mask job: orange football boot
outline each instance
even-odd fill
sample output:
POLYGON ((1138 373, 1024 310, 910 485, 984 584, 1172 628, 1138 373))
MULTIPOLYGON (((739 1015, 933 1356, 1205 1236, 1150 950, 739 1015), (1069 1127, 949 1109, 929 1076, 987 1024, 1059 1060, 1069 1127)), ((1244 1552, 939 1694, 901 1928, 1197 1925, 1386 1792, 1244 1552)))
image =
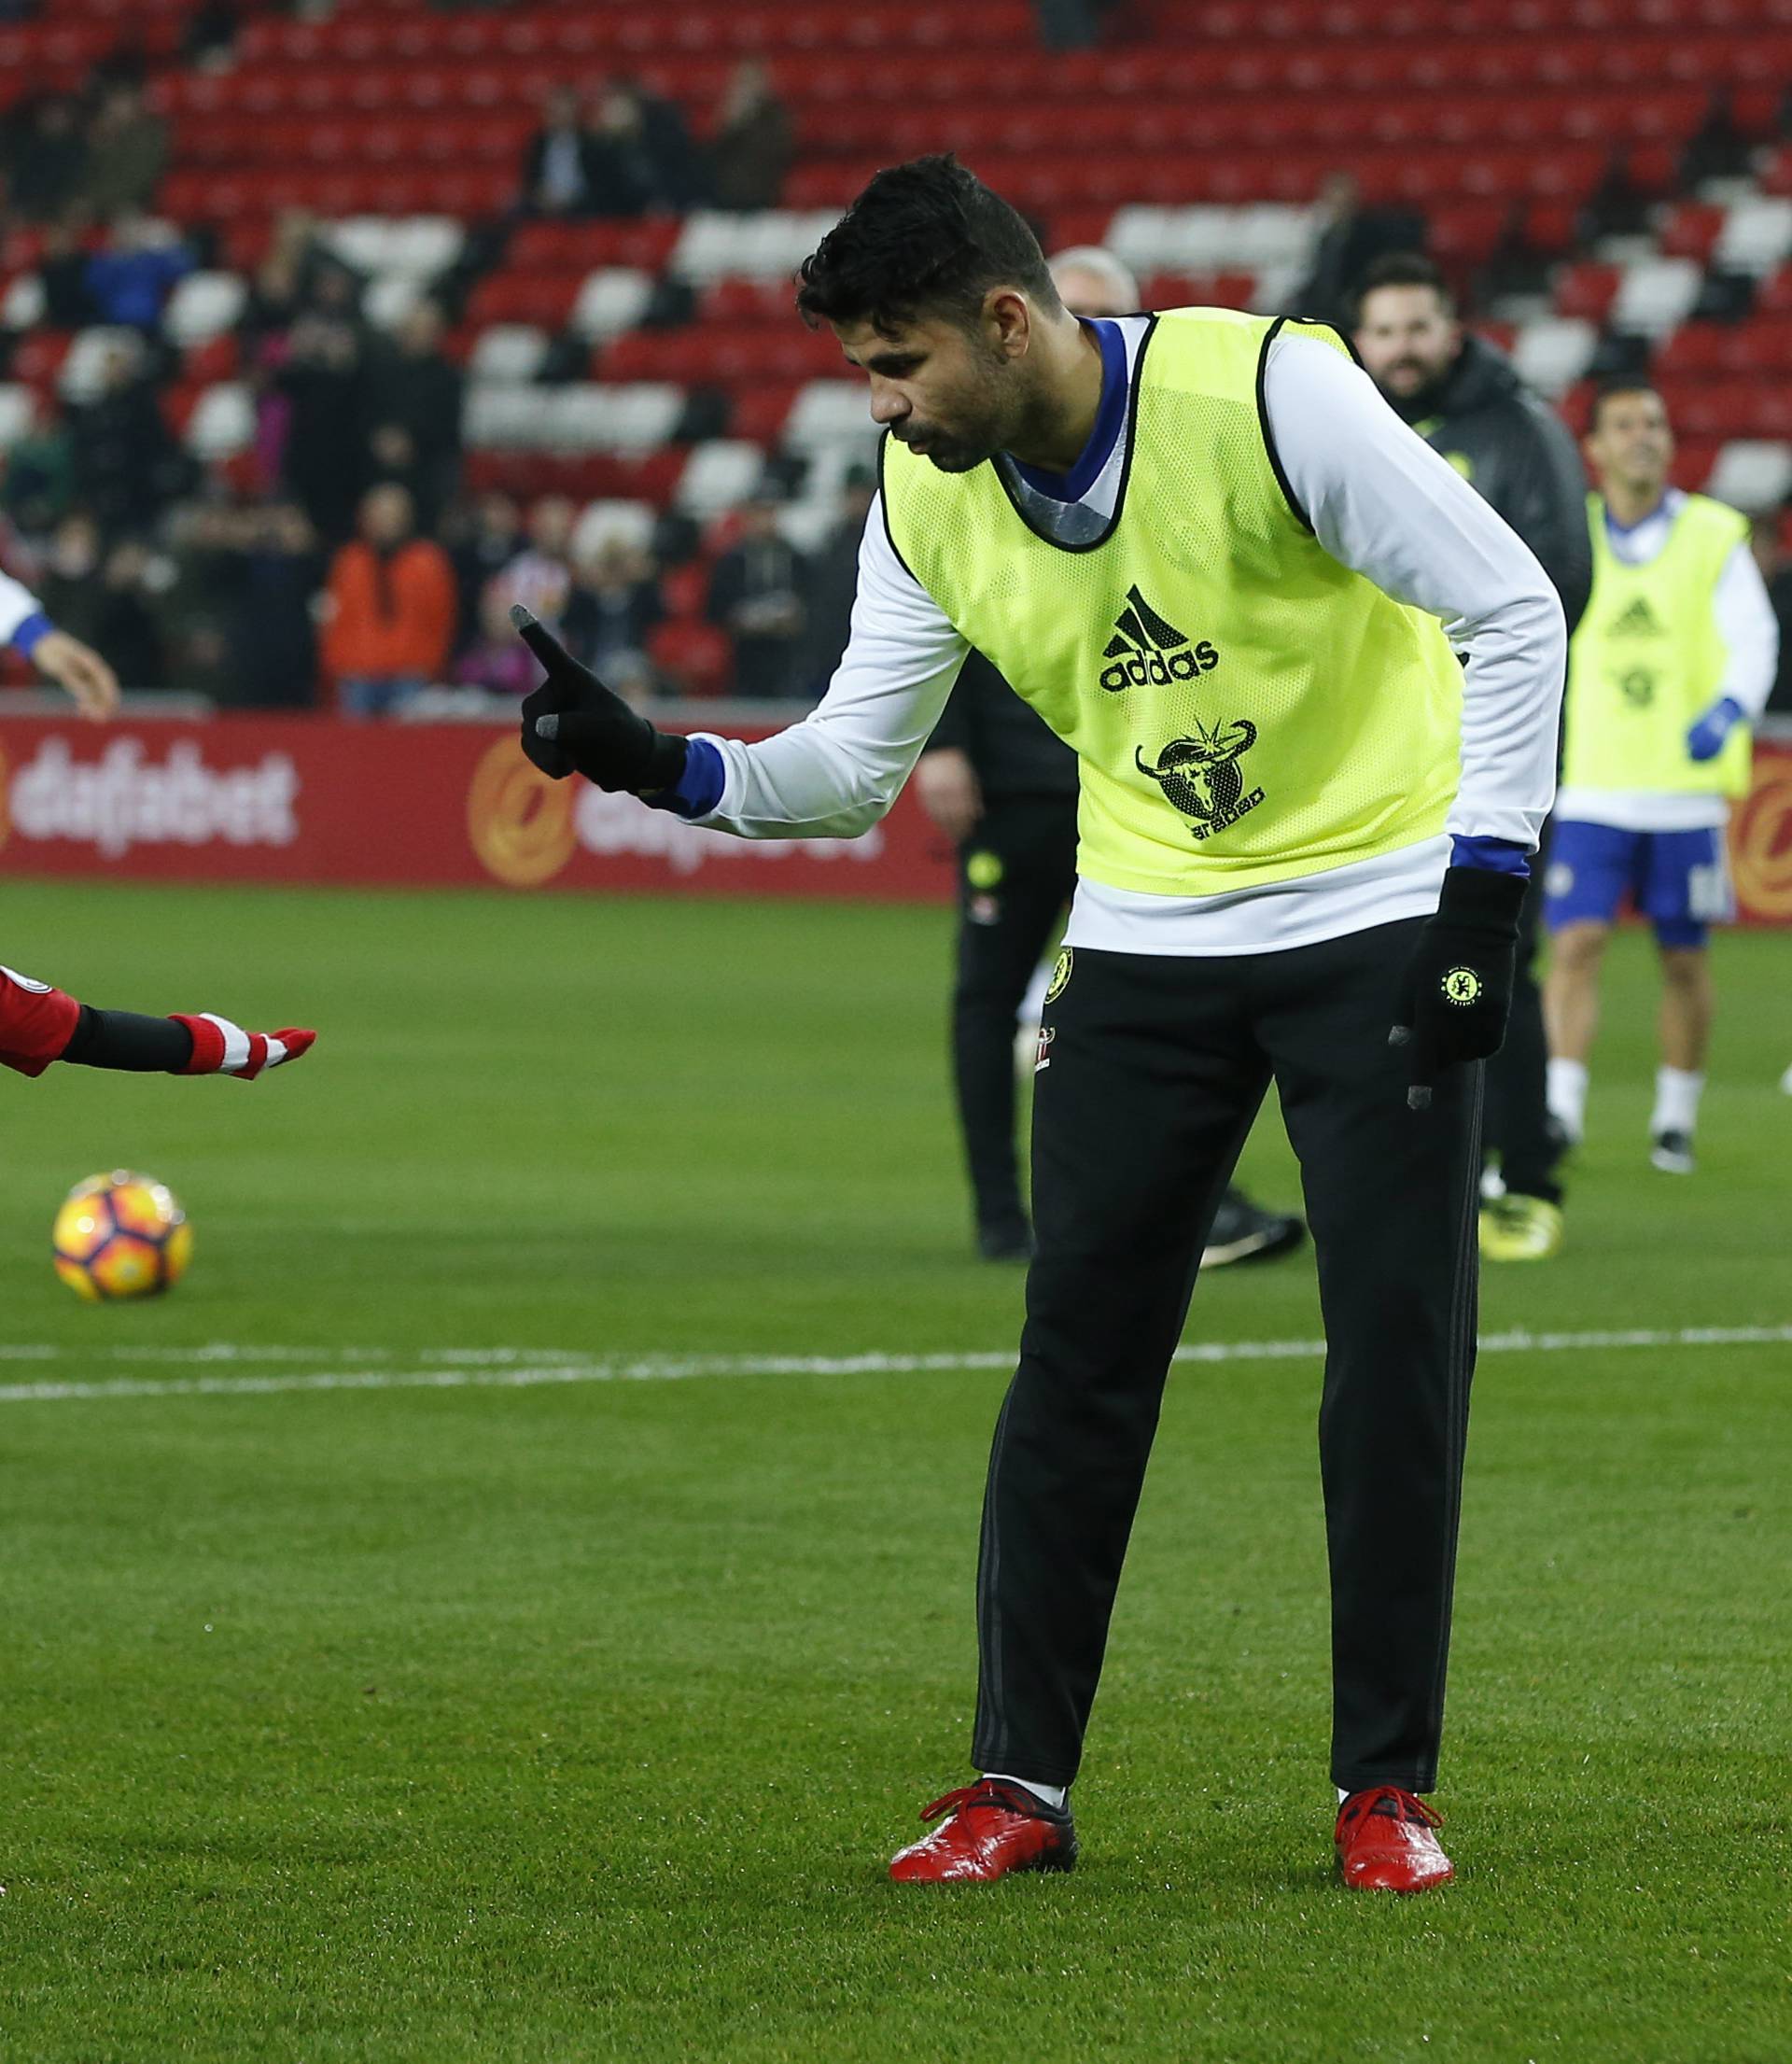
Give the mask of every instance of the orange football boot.
POLYGON ((920 1817, 926 1822, 943 1814, 948 1817, 928 1835, 900 1852, 889 1864, 889 1877, 900 1883, 953 1883, 991 1882, 1013 1872, 1068 1871, 1074 1867, 1078 1848, 1070 1812, 1052 1808, 1023 1787, 987 1779, 945 1794, 924 1809, 920 1817))
POLYGON ((1455 1874, 1433 1830, 1441 1825, 1441 1816, 1416 1795, 1390 1784, 1352 1792, 1340 1805, 1334 1835, 1344 1882, 1349 1887, 1409 1894, 1449 1882, 1455 1874))

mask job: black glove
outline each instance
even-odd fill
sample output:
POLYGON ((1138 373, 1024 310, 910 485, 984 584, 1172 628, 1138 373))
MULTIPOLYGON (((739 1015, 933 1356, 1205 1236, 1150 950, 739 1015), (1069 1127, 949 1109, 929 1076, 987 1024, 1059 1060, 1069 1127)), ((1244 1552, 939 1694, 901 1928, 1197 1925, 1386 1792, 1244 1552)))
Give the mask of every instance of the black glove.
POLYGON ((546 670, 547 680, 522 700, 522 749, 532 764, 552 779, 560 779, 577 771, 604 790, 651 793, 674 786, 684 771, 689 743, 682 736, 663 734, 569 654, 531 612, 519 604, 511 610, 512 624, 546 670))
POLYGON ((1492 1056, 1503 1043, 1512 1000, 1519 914, 1528 882, 1524 877, 1469 866, 1448 867, 1436 914, 1425 923, 1401 986, 1397 1021, 1389 1033, 1389 1045, 1407 1050, 1409 1063, 1407 1102, 1413 1111, 1428 1109, 1438 1069, 1492 1056))

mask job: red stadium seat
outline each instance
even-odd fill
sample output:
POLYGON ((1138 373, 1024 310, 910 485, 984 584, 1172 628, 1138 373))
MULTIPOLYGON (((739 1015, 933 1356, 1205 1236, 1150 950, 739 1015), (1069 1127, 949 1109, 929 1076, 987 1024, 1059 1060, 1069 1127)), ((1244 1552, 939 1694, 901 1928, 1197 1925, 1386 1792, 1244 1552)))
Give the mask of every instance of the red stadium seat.
POLYGON ((1558 314, 1599 323, 1603 320, 1623 279, 1620 266, 1588 260, 1566 267, 1557 283, 1553 303, 1558 314))
POLYGON ((693 616, 675 617, 657 625, 648 634, 647 654, 657 671, 679 694, 695 697, 716 697, 725 694, 732 680, 734 658, 730 639, 718 627, 693 616))

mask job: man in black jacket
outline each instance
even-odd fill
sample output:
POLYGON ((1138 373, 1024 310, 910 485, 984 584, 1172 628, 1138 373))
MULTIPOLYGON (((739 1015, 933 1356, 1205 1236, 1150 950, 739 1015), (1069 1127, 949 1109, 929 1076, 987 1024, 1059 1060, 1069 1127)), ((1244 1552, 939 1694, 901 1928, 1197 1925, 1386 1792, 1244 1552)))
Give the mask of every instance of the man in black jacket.
MULTIPOLYGON (((915 773, 922 807, 959 848, 960 884, 958 966, 952 1022, 955 1085, 976 1214, 978 1252, 990 1260, 1022 1259, 1031 1253, 1031 1235, 1020 1197, 1015 1145, 1015 1041, 1017 1018, 1042 953, 1055 939, 1076 883, 1078 760, 981 654, 972 651, 915 773)), ((1261 1210, 1235 1187, 1225 1190, 1201 1262, 1204 1269, 1279 1254, 1299 1243, 1306 1230, 1300 1217, 1261 1210)), ((1138 306, 1138 284, 1113 253, 1092 246, 1062 252, 1050 266, 1066 308, 1082 317, 1128 314, 1138 306)))
MULTIPOLYGON (((1592 577, 1584 470, 1571 436, 1556 415, 1526 387, 1500 351, 1463 330, 1449 289, 1435 263, 1421 255, 1394 253, 1375 261, 1365 274, 1357 294, 1354 342, 1363 363, 1396 412, 1457 469, 1531 548, 1559 592, 1571 635, 1587 603, 1592 577)), ((1490 1200, 1481 1216, 1481 1250, 1491 1260, 1542 1259, 1555 1253, 1561 1244, 1562 1190, 1555 1175, 1563 1143, 1548 1117, 1545 1098, 1547 1052, 1534 968, 1540 884, 1546 869, 1538 863, 1524 905, 1517 978, 1505 1046, 1488 1065, 1489 1145, 1499 1154, 1505 1194, 1490 1200)))

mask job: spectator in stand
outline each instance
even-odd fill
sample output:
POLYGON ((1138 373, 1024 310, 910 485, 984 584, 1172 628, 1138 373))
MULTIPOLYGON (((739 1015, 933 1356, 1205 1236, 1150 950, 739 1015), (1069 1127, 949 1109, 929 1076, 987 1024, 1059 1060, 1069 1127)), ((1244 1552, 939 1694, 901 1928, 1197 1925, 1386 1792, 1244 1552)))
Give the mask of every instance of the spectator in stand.
POLYGON ((1061 52, 1094 48, 1100 40, 1102 18, 1113 4, 1113 0, 1035 0, 1035 12, 1041 41, 1045 49, 1061 52))
POLYGON ((591 212, 590 152, 577 91, 569 86, 552 87, 543 103, 543 121, 525 147, 522 175, 521 213, 547 216, 581 216, 591 212))
POLYGON ((641 548, 627 538, 609 537, 579 565, 576 582, 566 607, 560 635, 569 653, 610 684, 620 656, 639 653, 651 631, 665 615, 652 561, 641 548))
POLYGON ((87 167, 88 148, 80 129, 75 102, 64 95, 51 95, 38 105, 26 133, 16 149, 8 184, 10 206, 29 222, 47 222, 62 217, 77 197, 87 167))
POLYGON ((313 294, 313 305, 291 325, 286 360, 275 374, 275 385, 289 405, 282 464, 285 488, 300 503, 326 542, 346 538, 368 476, 365 403, 366 372, 363 331, 355 304, 353 277, 338 267, 321 269, 313 294))
POLYGON ((167 162, 169 145, 167 123, 147 106, 139 82, 120 79, 110 84, 87 131, 88 156, 80 188, 80 198, 97 218, 141 213, 152 207, 167 162))
POLYGON ((388 456, 385 467, 407 466, 423 527, 433 531, 454 493, 462 456, 463 372, 441 349, 446 320, 438 302, 419 301, 402 318, 393 338, 370 352, 367 409, 374 428, 376 466, 383 462, 376 444, 383 431, 400 431, 410 447, 406 460, 388 456))
POLYGON ((99 526, 88 510, 74 509, 57 524, 49 540, 35 586, 45 615, 84 644, 91 644, 96 633, 98 597, 97 575, 103 556, 103 539, 99 526))
POLYGON ((1294 313, 1349 328, 1354 314, 1354 290, 1373 262, 1388 253, 1421 251, 1427 237, 1423 214, 1406 208, 1365 208, 1362 204, 1356 180, 1348 173, 1331 175, 1323 182, 1316 208, 1320 232, 1313 249, 1309 274, 1291 305, 1294 313))
POLYGON ((1766 705, 1767 711, 1779 717, 1792 716, 1792 556, 1784 544, 1783 515, 1775 513, 1757 515, 1751 527, 1751 546, 1780 630, 1776 678, 1766 705))
POLYGON ((492 582, 525 547, 520 514, 514 498, 501 492, 486 492, 473 505, 458 504, 446 520, 446 540, 455 571, 459 602, 456 645, 468 645, 482 633, 482 598, 492 582))
POLYGON ((766 481, 739 513, 739 541, 715 563, 709 589, 708 612, 712 622, 730 634, 735 645, 735 693, 747 699, 774 699, 805 693, 800 663, 805 614, 803 597, 806 578, 805 563, 779 530, 780 499, 775 485, 766 481))
POLYGON ((89 255, 81 244, 77 215, 72 213, 47 227, 36 271, 44 291, 44 326, 53 330, 76 331, 96 321, 96 313, 86 284, 89 255))
POLYGON ((89 260, 85 274, 85 287, 99 322, 136 330, 150 337, 159 331, 162 311, 176 283, 194 268, 193 256, 166 227, 138 213, 125 212, 112 219, 108 247, 89 260))
POLYGON ((314 604, 325 572, 315 532, 301 509, 287 501, 244 511, 235 527, 238 583, 229 629, 235 702, 255 707, 303 707, 315 699, 317 666, 314 604))
POLYGON ((702 159, 682 111, 674 101, 651 91, 641 81, 629 76, 617 80, 616 91, 628 99, 638 113, 643 144, 650 167, 651 208, 668 208, 680 213, 701 204, 707 196, 702 159))
POLYGON ((107 536, 147 528, 189 483, 191 467, 167 427, 153 383, 147 374, 144 351, 133 338, 118 342, 106 354, 101 371, 101 391, 91 402, 69 408, 74 492, 107 536))
POLYGON ((875 473, 866 467, 853 467, 844 479, 837 520, 818 552, 811 556, 805 597, 807 625, 802 675, 805 690, 819 700, 847 645, 852 606, 857 590, 859 556, 866 520, 876 490, 875 473))
POLYGON ((718 113, 710 151, 714 204, 725 211, 770 210, 778 206, 794 150, 792 126, 788 110, 777 95, 765 64, 748 60, 735 68, 718 113))
POLYGON ((518 639, 501 593, 495 587, 487 587, 480 606, 478 634, 455 663, 450 677, 456 685, 483 687, 492 693, 523 696, 536 685, 540 673, 528 648, 518 639))
POLYGON ((125 689, 154 689, 166 684, 161 633, 154 600, 153 568, 150 555, 139 541, 126 539, 106 549, 99 525, 83 510, 64 517, 49 540, 37 586, 45 614, 71 636, 104 652, 125 689))
POLYGON ((266 253, 251 278, 246 304, 238 325, 246 343, 259 343, 272 334, 284 333, 309 303, 320 272, 333 270, 349 281, 352 300, 352 281, 345 269, 327 255, 318 244, 316 219, 305 209, 287 209, 278 214, 266 253))
POLYGON ((46 539, 69 510, 74 483, 74 443, 58 401, 51 396, 41 401, 32 428, 10 448, 0 474, 0 509, 26 545, 46 539))
POLYGON ((571 592, 570 544, 578 512, 573 503, 564 496, 546 496, 538 500, 528 514, 528 542, 502 569, 495 581, 505 609, 520 604, 556 633, 571 592))
POLYGON ((337 551, 329 574, 322 653, 325 669, 334 680, 340 709, 349 717, 365 718, 395 712, 422 689, 444 677, 455 618, 455 579, 445 553, 431 540, 416 536, 412 499, 403 488, 388 484, 371 488, 359 506, 359 536, 337 551))
POLYGON ((229 64, 240 26, 236 0, 200 0, 182 33, 181 55, 188 63, 202 70, 217 71, 229 64))
POLYGON ((588 212, 602 218, 633 218, 653 211, 667 211, 677 204, 675 194, 682 183, 668 176, 649 128, 649 104, 631 84, 611 83, 591 100, 587 110, 585 137, 588 212))
POLYGON ((156 605, 157 568, 147 548, 139 540, 126 539, 114 545, 105 559, 93 621, 95 648, 104 652, 125 690, 155 690, 168 685, 163 640, 156 605))

